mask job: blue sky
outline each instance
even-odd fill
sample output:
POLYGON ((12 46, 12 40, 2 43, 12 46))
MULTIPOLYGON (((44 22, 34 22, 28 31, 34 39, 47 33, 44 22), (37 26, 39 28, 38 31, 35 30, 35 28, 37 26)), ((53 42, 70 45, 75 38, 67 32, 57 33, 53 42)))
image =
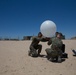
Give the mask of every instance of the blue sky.
POLYGON ((52 20, 54 23, 55 21, 55 23, 57 27, 57 31, 62 32, 65 36, 67 38, 71 38, 72 36, 76 36, 76 0, 0 0, 0 37, 18 37, 22 38, 24 36, 33 35, 37 35, 37 34, 40 30, 41 23, 46 20, 52 20))

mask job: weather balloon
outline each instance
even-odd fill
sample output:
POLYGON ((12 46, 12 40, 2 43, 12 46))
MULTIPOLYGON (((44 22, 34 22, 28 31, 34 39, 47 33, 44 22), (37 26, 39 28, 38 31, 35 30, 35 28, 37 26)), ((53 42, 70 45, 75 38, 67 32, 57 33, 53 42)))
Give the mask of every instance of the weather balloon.
POLYGON ((40 30, 43 35, 43 36, 47 37, 51 37, 55 36, 56 29, 56 25, 53 21, 47 20, 43 22, 40 27, 40 30))

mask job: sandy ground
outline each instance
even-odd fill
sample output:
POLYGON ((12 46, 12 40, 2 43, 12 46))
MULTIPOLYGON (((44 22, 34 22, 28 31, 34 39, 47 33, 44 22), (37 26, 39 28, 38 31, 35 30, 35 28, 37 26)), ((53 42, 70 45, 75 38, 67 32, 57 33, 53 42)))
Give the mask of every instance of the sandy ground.
MULTIPOLYGON (((76 40, 67 40, 63 41, 66 46, 66 53, 68 53, 68 59, 64 59, 66 60, 61 63, 54 63, 49 61, 45 58, 43 57, 39 57, 35 58, 31 57, 28 56, 29 44, 30 46, 31 41, 0 41, 0 75, 76 75, 76 57, 74 56, 73 55, 72 50, 71 52, 72 47, 74 49, 76 49, 76 40)), ((47 45, 47 42, 40 42, 43 46, 42 52, 41 53, 42 55, 46 55, 45 50, 46 48, 51 47, 47 45)))

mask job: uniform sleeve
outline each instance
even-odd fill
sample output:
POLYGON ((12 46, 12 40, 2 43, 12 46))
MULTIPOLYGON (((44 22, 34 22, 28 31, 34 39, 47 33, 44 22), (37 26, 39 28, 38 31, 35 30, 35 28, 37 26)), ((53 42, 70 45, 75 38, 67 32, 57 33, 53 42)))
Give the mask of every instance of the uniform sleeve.
POLYGON ((52 44, 52 39, 50 39, 47 44, 50 45, 52 44))
POLYGON ((49 41, 49 38, 45 38, 47 37, 43 38, 40 40, 43 42, 45 42, 49 41))
POLYGON ((35 37, 34 36, 33 41, 41 41, 42 39, 43 38, 35 37))

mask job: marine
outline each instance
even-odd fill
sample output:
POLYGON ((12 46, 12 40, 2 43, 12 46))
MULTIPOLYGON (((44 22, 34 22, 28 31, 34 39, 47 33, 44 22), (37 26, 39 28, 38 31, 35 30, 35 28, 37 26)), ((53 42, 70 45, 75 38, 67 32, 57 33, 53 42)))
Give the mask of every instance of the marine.
POLYGON ((28 51, 28 55, 34 57, 40 56, 41 51, 42 49, 42 45, 38 43, 41 41, 42 41, 46 42, 47 40, 48 39, 41 37, 43 36, 41 32, 39 32, 38 35, 39 36, 33 37, 31 44, 29 48, 31 50, 28 51))
POLYGON ((61 39, 61 35, 62 36, 60 32, 58 35, 57 33, 57 37, 55 37, 51 38, 48 42, 48 45, 51 45, 51 47, 46 49, 45 50, 47 54, 47 58, 52 61, 57 60, 55 61, 61 62, 62 51, 62 47, 63 43, 61 39))

